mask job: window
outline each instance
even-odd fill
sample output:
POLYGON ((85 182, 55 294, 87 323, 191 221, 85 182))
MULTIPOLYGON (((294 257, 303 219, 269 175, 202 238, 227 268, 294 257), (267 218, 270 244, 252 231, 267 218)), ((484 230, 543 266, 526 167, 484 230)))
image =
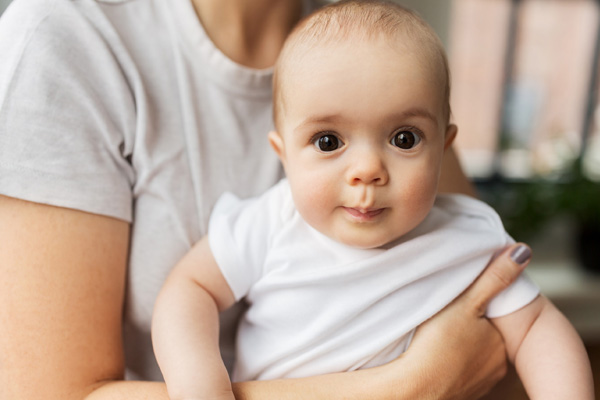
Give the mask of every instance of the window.
POLYGON ((466 171, 472 178, 483 179, 498 175, 506 179, 530 179, 534 177, 551 177, 564 170, 584 151, 588 160, 600 159, 600 109, 595 90, 590 90, 592 84, 596 85, 600 7, 595 0, 453 0, 449 49, 453 90, 452 102, 453 116, 459 128, 456 146, 466 171))

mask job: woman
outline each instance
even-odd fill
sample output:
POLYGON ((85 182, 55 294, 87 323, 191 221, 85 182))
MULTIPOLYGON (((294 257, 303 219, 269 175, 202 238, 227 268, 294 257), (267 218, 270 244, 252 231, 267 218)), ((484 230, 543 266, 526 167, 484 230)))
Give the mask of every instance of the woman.
MULTIPOLYGON (((157 369, 150 343, 150 320, 155 297, 171 267, 205 233, 208 214, 222 191, 233 190, 241 197, 260 193, 279 179, 282 171, 265 138, 271 124, 271 70, 285 37, 299 19, 317 5, 309 1, 292 0, 96 0, 15 0, 0 21, 0 206, 0 398, 93 399, 166 399, 166 392, 157 369)), ((477 398, 497 381, 505 369, 504 350, 498 335, 481 316, 488 301, 514 279, 528 259, 515 251, 526 247, 512 247, 496 260, 466 294, 419 330, 409 351, 391 364, 375 369, 303 379, 238 383, 235 388, 238 399, 324 398, 477 398), (453 355, 446 349, 461 348, 453 355)), ((448 159, 447 175, 442 179, 445 190, 469 190, 455 159, 448 159)), ((229 315, 222 339, 225 359, 236 315, 229 315)))

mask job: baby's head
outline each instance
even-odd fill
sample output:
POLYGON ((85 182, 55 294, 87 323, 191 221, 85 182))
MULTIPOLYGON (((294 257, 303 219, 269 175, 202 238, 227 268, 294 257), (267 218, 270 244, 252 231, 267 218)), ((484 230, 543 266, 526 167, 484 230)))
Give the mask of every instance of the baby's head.
POLYGON ((360 248, 380 247, 400 237, 414 228, 426 217, 435 200, 443 153, 456 135, 456 127, 449 123, 449 73, 443 47, 433 30, 417 15, 395 4, 379 1, 350 0, 332 4, 316 12, 300 23, 286 41, 275 70, 274 85, 274 114, 276 131, 269 134, 270 141, 284 165, 297 209, 307 222, 321 232, 343 243, 360 248))

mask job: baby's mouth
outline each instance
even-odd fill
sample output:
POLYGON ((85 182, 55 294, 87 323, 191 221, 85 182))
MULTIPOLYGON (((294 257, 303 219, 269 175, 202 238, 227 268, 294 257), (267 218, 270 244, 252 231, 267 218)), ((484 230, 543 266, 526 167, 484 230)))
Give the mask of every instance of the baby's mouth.
POLYGON ((347 207, 342 208, 354 219, 360 221, 369 221, 374 219, 382 213, 386 208, 380 208, 366 209, 347 207))

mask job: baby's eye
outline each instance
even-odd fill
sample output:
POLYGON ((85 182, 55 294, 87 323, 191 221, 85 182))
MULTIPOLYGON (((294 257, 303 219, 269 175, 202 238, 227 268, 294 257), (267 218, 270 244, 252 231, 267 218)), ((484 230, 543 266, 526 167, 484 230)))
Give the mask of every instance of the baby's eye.
POLYGON ((315 139, 314 144, 320 151, 325 152, 331 152, 336 150, 340 148, 343 144, 339 138, 332 134, 325 134, 315 139))
POLYGON ((405 130, 397 132, 390 141, 392 145, 397 147, 401 149, 407 150, 411 149, 420 143, 421 139, 419 135, 410 131, 405 130))

